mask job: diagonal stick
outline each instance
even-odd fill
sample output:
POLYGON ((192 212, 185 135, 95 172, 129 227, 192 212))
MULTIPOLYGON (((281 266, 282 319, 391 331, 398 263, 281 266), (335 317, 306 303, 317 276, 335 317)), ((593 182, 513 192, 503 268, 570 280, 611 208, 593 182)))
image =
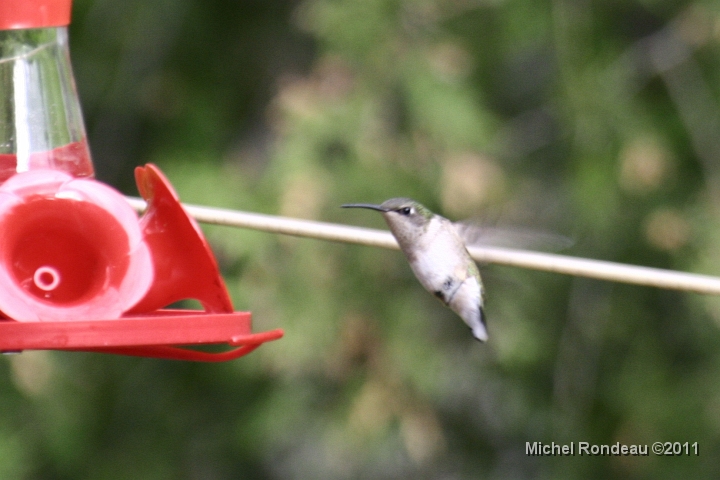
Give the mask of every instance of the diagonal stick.
MULTIPOLYGON (((580 258, 554 254, 496 247, 468 247, 469 252, 473 259, 483 263, 504 265, 625 283, 652 286, 660 288, 689 291, 698 293, 720 295, 720 277, 673 271, 655 268, 580 258)), ((198 222, 258 230, 267 232, 392 249, 400 249, 391 233, 387 231, 269 215, 183 204, 185 211, 198 222)), ((128 202, 138 212, 144 211, 146 204, 141 198, 127 197, 128 202)))

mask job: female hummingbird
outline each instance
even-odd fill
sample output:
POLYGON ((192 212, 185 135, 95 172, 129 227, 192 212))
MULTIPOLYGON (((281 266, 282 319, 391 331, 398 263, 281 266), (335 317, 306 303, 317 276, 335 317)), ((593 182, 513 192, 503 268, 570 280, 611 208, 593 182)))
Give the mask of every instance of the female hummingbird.
POLYGON ((448 307, 460 316, 471 329, 474 337, 482 342, 486 341, 488 337, 483 310, 483 286, 477 266, 470 256, 464 242, 454 224, 447 219, 432 212, 419 203, 407 198, 392 198, 379 205, 371 204, 343 204, 342 208, 366 208, 380 211, 403 252, 407 258, 415 275, 426 290, 433 294, 448 307))

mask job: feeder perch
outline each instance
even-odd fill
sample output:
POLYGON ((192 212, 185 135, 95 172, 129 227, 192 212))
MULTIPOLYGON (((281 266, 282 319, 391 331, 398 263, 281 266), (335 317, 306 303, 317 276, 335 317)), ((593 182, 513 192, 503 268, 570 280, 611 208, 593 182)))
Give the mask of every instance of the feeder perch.
POLYGON ((265 342, 282 337, 282 329, 252 334, 250 312, 235 312, 215 259, 197 223, 187 215, 171 185, 156 166, 137 167, 135 174, 138 190, 149 206, 139 219, 120 192, 92 178, 94 173, 69 60, 67 37, 71 1, 67 0, 3 0, 0 4, 0 117, 7 120, 0 124, 0 260, 0 352, 8 353, 34 349, 84 351, 192 361, 227 361, 245 355, 265 342), (197 299, 205 311, 162 309, 183 299, 197 299), (222 343, 229 348, 220 353, 211 353, 187 347, 222 343))

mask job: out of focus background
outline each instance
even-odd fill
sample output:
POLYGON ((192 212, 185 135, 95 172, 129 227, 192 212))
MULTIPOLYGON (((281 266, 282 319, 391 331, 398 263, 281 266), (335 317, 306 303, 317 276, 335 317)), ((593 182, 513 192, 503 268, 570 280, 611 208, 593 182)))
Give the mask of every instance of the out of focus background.
MULTIPOLYGON (((70 36, 71 54, 98 178, 135 196, 132 168, 153 161, 163 169, 185 202, 385 229, 380 214, 339 209, 339 204, 409 196, 450 218, 549 231, 574 239, 568 255, 720 275, 720 7, 716 1, 608 0, 75 0, 70 36)), ((720 304, 717 298, 482 264, 490 342, 478 344, 460 320, 422 289, 399 252, 219 227, 205 229, 238 310, 252 310, 255 331, 283 328, 287 335, 242 359, 224 364, 197 364, 81 353, 29 352, 0 359, 0 479, 121 479, 568 478, 717 478, 720 472, 720 304), (527 457, 526 442, 649 445, 656 441, 699 443, 699 457, 527 457)))

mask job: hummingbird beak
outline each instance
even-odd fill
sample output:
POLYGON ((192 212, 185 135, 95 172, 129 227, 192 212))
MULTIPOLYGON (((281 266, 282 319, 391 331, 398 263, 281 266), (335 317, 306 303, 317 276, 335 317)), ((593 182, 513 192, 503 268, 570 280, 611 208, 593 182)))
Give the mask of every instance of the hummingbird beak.
POLYGON ((387 209, 383 208, 381 205, 371 204, 359 203, 355 203, 357 204, 344 204, 340 206, 343 208, 363 208, 375 210, 382 212, 387 212, 387 209))

